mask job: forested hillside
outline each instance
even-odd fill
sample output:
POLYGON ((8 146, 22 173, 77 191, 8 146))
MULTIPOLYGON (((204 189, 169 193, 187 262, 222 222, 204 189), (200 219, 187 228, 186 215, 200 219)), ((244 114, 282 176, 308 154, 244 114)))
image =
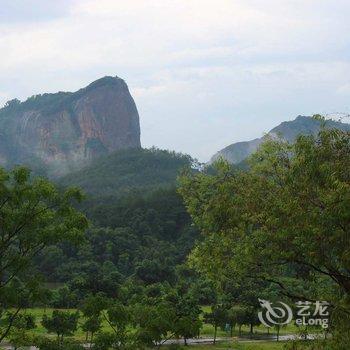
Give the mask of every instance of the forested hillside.
POLYGON ((112 296, 116 293, 120 284, 127 278, 133 276, 144 283, 171 282, 175 279, 176 266, 182 263, 192 248, 198 235, 196 230, 191 224, 190 218, 176 189, 176 179, 182 168, 190 168, 192 160, 189 156, 156 149, 142 149, 121 151, 95 161, 89 167, 60 179, 61 187, 73 185, 81 187, 86 193, 87 198, 79 207, 85 212, 92 225, 85 235, 85 241, 77 247, 62 244, 49 247, 37 258, 37 266, 50 282, 67 283, 76 301, 91 292, 100 291, 112 296))
POLYGON ((119 151, 107 156, 97 159, 88 166, 80 171, 74 172, 60 179, 59 182, 62 186, 77 186, 81 188, 88 194, 100 197, 105 196, 115 196, 120 197, 131 192, 155 189, 175 184, 178 173, 181 168, 191 166, 192 161, 190 156, 168 151, 152 148, 154 149, 132 149, 119 151))

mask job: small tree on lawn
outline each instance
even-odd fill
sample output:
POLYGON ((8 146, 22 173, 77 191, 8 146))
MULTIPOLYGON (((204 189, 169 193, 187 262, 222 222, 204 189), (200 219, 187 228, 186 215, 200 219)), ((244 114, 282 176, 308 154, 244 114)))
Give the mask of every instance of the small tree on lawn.
POLYGON ((132 311, 132 324, 136 330, 136 343, 151 347, 158 343, 158 348, 168 339, 174 336, 173 331, 173 325, 176 318, 175 310, 170 303, 159 300, 153 305, 146 305, 138 304, 133 307, 132 311))
POLYGON ((238 333, 240 337, 242 335, 242 331, 241 329, 243 325, 245 325, 249 324, 250 317, 249 319, 249 317, 247 308, 239 305, 235 305, 237 306, 232 307, 230 313, 231 311, 231 316, 234 321, 238 326, 238 333))
POLYGON ((126 331, 127 327, 130 322, 130 313, 129 309, 125 306, 118 303, 113 304, 107 311, 107 315, 104 316, 106 320, 114 332, 120 344, 124 346, 127 341, 127 335, 126 331))
POLYGON ((230 337, 234 336, 233 335, 233 331, 235 327, 238 322, 237 313, 235 307, 231 307, 231 308, 227 310, 227 322, 230 328, 230 337))
POLYGON ((108 302, 103 296, 99 295, 89 295, 84 301, 81 308, 80 308, 85 318, 85 322, 83 323, 82 328, 86 333, 86 341, 88 341, 90 336, 90 344, 92 344, 94 336, 101 328, 102 324, 102 317, 104 309, 108 306, 108 302))
POLYGON ((42 321, 42 325, 46 328, 49 333, 53 333, 57 334, 58 343, 62 344, 63 342, 64 336, 71 336, 76 332, 78 323, 79 316, 79 312, 75 312, 73 313, 65 311, 54 310, 51 317, 44 315, 42 321))
POLYGON ((91 347, 93 340, 95 334, 101 329, 102 323, 101 318, 98 316, 89 316, 84 322, 82 326, 82 329, 85 333, 86 331, 86 341, 89 341, 89 334, 90 336, 90 347, 91 347))
POLYGON ((251 306, 247 307, 245 307, 245 319, 244 324, 249 325, 250 329, 250 337, 252 337, 253 336, 254 326, 256 326, 260 325, 260 322, 258 316, 258 312, 256 308, 251 306))
POLYGON ((214 336, 213 343, 216 344, 217 330, 218 326, 224 326, 228 318, 228 313, 226 308, 222 305, 216 305, 212 306, 211 311, 210 313, 205 313, 204 315, 204 319, 205 323, 208 323, 214 326, 214 336))
POLYGON ((175 311, 176 318, 174 319, 173 326, 173 333, 177 336, 183 338, 186 346, 187 344, 187 339, 194 337, 198 334, 202 326, 202 322, 199 318, 201 311, 195 299, 194 299, 189 296, 180 297, 178 296, 174 300, 173 306, 175 311))
POLYGON ((187 346, 187 339, 195 337, 198 333, 202 325, 202 323, 199 319, 199 318, 192 315, 187 315, 179 318, 175 323, 174 330, 175 328, 175 335, 183 338, 185 346, 187 346))

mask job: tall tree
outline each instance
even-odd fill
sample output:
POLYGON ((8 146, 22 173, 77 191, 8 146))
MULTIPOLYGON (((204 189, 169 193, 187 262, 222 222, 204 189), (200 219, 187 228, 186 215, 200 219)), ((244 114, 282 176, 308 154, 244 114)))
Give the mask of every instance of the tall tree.
POLYGON ((205 323, 207 323, 213 325, 214 329, 214 334, 213 343, 215 346, 216 342, 217 332, 217 328, 221 326, 223 328, 228 321, 228 314, 226 306, 224 305, 216 304, 218 305, 213 305, 211 308, 211 312, 209 313, 205 313, 204 315, 204 319, 205 323))
POLYGON ((79 316, 79 312, 70 313, 66 311, 54 310, 51 317, 44 315, 42 321, 42 325, 46 328, 49 333, 56 333, 58 341, 61 345, 63 344, 64 336, 71 336, 76 332, 78 324, 79 316))
POLYGON ((23 168, 17 168, 9 172, 0 168, 0 297, 0 318, 4 317, 6 310, 10 308, 15 310, 5 326, 0 328, 0 341, 6 337, 21 309, 29 299, 37 297, 39 285, 32 274, 28 274, 33 257, 49 245, 55 243, 67 240, 79 243, 87 226, 87 220, 84 215, 77 211, 72 205, 74 201, 81 201, 82 195, 78 189, 70 189, 62 193, 50 182, 42 178, 31 178, 29 169, 23 168), (14 284, 21 282, 23 293, 13 293, 14 284))
POLYGON ((202 229, 205 239, 196 249, 191 260, 201 269, 212 275, 216 273, 223 282, 230 280, 239 280, 242 276, 271 282, 279 288, 281 293, 292 298, 303 300, 325 299, 345 312, 349 312, 350 280, 350 133, 331 129, 323 128, 317 136, 300 136, 293 145, 274 139, 268 140, 250 160, 250 167, 248 171, 239 171, 222 162, 216 165, 216 172, 209 175, 203 173, 195 175, 185 174, 181 179, 181 191, 189 211, 197 225, 202 229))

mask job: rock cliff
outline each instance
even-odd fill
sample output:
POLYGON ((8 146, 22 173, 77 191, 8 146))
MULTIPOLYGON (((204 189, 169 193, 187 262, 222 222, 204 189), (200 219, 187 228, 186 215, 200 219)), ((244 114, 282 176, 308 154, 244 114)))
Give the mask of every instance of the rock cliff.
POLYGON ((52 94, 44 94, 31 97, 24 102, 15 99, 6 103, 4 108, 0 109, 0 165, 11 166, 15 164, 26 164, 35 169, 45 169, 49 175, 59 176, 80 168, 92 159, 116 150, 140 147, 140 136, 139 115, 133 99, 124 80, 117 77, 104 77, 76 92, 60 92, 52 94))

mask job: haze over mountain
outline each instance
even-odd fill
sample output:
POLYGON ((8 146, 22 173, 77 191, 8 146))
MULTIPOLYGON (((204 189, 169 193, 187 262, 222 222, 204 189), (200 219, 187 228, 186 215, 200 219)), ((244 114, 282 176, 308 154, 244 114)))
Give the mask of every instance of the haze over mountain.
POLYGON ((80 168, 91 160, 114 151, 129 148, 140 148, 140 130, 138 110, 124 80, 117 77, 104 77, 75 92, 61 92, 50 94, 35 95, 22 102, 16 99, 8 102, 5 107, 0 110, 0 164, 6 166, 17 164, 25 164, 35 169, 46 169, 49 175, 61 175, 80 168))
MULTIPOLYGON (((263 142, 266 136, 280 137, 289 142, 294 142, 298 135, 313 135, 317 134, 321 126, 321 121, 315 119, 311 117, 303 116, 298 116, 295 120, 283 122, 279 125, 268 132, 265 136, 248 141, 234 143, 217 152, 210 160, 211 163, 220 158, 222 158, 233 164, 237 164, 243 161, 258 149, 259 145, 263 142)), ((350 131, 350 124, 343 123, 335 121, 329 120, 326 123, 326 127, 350 131)))

